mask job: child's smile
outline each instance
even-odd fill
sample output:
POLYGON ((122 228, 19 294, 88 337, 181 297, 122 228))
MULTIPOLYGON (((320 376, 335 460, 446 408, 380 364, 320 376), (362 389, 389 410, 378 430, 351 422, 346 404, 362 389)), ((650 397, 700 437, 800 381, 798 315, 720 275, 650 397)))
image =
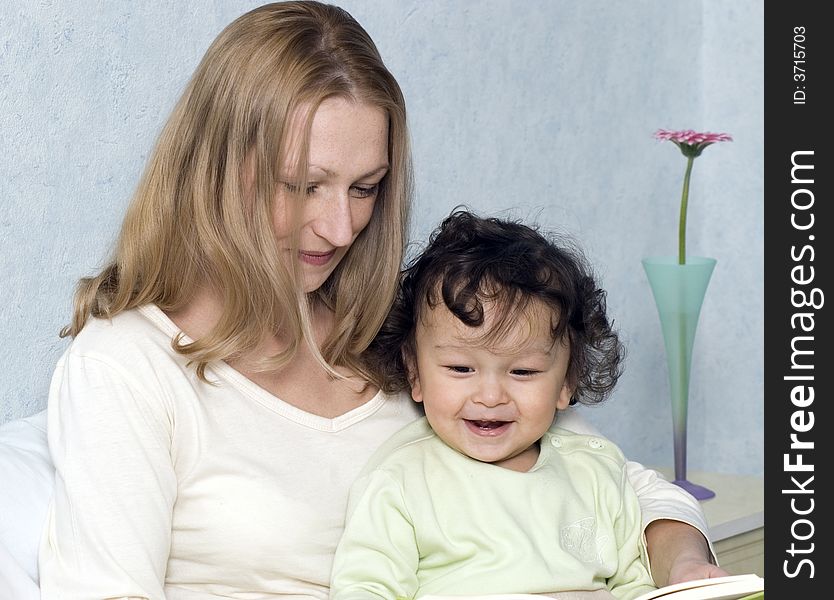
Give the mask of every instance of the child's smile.
POLYGON ((416 338, 416 371, 412 387, 412 398, 424 404, 427 418, 435 432, 450 446, 473 459, 520 471, 528 471, 538 459, 538 441, 551 425, 557 409, 567 408, 572 391, 566 380, 570 351, 565 343, 555 343, 552 337, 552 312, 539 302, 533 302, 510 323, 505 333, 486 342, 483 337, 495 323, 494 306, 485 302, 484 325, 477 327, 464 326, 443 304, 425 310, 417 325, 416 338))
POLYGON ((473 420, 465 419, 465 422, 476 435, 493 436, 497 436, 502 434, 511 426, 511 421, 473 420))

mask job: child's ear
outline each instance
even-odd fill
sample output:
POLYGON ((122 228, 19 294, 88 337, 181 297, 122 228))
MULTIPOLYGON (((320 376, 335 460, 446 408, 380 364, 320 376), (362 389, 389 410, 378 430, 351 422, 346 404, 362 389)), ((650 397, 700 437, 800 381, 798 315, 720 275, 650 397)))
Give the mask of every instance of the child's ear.
POLYGON ((419 376, 412 379, 411 390, 411 394, 412 398, 415 402, 420 403, 423 401, 422 391, 419 380, 419 376))
POLYGON ((557 410, 565 410, 570 406, 574 393, 576 390, 577 379, 573 363, 570 353, 570 339, 568 334, 564 334, 560 340, 561 346, 560 350, 567 353, 568 363, 564 376, 563 383, 557 401, 557 410))
POLYGON ((415 359, 404 352, 403 355, 403 361, 406 368, 408 381, 411 388, 411 395, 413 400, 419 403, 423 400, 421 384, 420 383, 419 373, 415 359))
POLYGON ((559 394, 557 401, 557 410, 564 410, 568 408, 572 397, 574 392, 574 386, 570 384, 567 380, 565 380, 559 394))

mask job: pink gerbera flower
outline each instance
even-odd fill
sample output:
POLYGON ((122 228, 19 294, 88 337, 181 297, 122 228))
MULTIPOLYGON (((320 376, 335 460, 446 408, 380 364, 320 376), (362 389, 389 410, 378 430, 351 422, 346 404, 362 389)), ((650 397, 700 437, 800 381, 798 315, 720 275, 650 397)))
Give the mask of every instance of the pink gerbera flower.
POLYGON ((671 141, 677 145, 685 156, 691 156, 696 157, 700 155, 704 148, 716 142, 732 141, 732 137, 725 133, 697 132, 693 130, 685 130, 675 131, 662 129, 658 129, 653 136, 657 139, 664 141, 671 141))
POLYGON ((732 141, 732 137, 725 133, 699 132, 692 130, 683 130, 677 131, 658 129, 653 136, 659 140, 673 142, 687 159, 687 165, 684 178, 681 203, 679 226, 679 241, 678 264, 686 264, 686 250, 685 246, 686 234, 686 218, 688 201, 690 177, 694 159, 699 156, 706 147, 717 142, 732 141))

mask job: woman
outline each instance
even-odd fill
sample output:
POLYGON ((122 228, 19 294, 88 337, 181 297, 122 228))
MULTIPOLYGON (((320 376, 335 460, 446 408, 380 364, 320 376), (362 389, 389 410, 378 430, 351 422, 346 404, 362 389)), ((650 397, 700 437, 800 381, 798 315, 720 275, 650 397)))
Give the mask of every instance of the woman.
MULTIPOLYGON (((389 435, 416 417, 407 398, 382 394, 362 357, 391 304, 404 247, 411 179, 404 99, 366 32, 344 11, 312 1, 265 5, 238 18, 211 45, 165 127, 125 219, 113 261, 98 276, 80 281, 72 324, 63 332, 76 338, 57 366, 49 398, 49 443, 57 471, 56 491, 40 558, 42 598, 88 598, 327 597, 330 564, 342 527, 348 486, 373 450, 389 435)), ((698 530, 675 519, 703 526, 699 508, 634 464, 633 478, 647 520, 657 519, 646 529, 658 583, 724 573, 709 563, 709 548, 698 530)))

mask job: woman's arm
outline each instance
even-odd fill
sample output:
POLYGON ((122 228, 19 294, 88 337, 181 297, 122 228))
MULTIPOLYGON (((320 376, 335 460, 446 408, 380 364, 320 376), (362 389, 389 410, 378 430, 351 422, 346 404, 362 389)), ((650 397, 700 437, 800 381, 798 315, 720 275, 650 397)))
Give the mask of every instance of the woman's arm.
POLYGON ((715 555, 707 536, 708 526, 700 504, 689 494, 679 487, 661 478, 656 471, 646 468, 635 462, 628 462, 626 467, 630 483, 637 493, 641 508, 643 527, 647 540, 652 575, 659 586, 690 580, 726 575, 727 573, 717 567, 715 555))
POLYGON ((729 574, 712 562, 714 555, 704 535, 698 530, 684 522, 665 519, 652 521, 645 529, 645 533, 649 550, 654 558, 650 560, 652 575, 657 585, 668 585, 685 581, 724 576, 729 574))
POLYGON ((159 600, 164 598, 164 581, 171 540, 172 509, 176 496, 176 481, 171 458, 170 423, 159 399, 143 391, 142 384, 123 368, 106 360, 73 355, 72 347, 60 361, 53 378, 48 407, 48 434, 50 450, 56 469, 55 493, 40 554, 40 578, 42 598, 91 598, 132 597, 159 600))
MULTIPOLYGON (((714 552, 706 534, 708 527, 700 504, 689 494, 682 489, 659 477, 657 472, 646 468, 635 462, 627 462, 628 478, 639 499, 642 516, 643 530, 646 536, 652 575, 657 585, 662 586, 683 581, 727 575, 725 571, 718 567, 714 552)), ((557 414, 558 424, 577 433, 600 435, 596 429, 581 417, 577 410, 570 408, 557 414)))

